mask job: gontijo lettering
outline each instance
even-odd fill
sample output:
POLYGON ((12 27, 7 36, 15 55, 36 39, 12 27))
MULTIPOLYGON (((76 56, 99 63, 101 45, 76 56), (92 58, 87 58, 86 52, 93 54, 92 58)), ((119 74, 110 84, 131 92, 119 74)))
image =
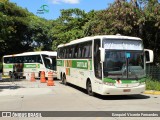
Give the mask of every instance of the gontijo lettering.
POLYGON ((87 68, 87 62, 77 62, 77 67, 87 68))

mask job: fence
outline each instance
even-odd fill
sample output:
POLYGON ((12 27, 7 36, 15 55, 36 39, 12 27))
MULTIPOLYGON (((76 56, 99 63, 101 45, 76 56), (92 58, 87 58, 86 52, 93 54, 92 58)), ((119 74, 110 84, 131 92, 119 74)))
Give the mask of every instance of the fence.
POLYGON ((146 68, 146 74, 160 81, 160 66, 154 66, 148 65, 146 68))

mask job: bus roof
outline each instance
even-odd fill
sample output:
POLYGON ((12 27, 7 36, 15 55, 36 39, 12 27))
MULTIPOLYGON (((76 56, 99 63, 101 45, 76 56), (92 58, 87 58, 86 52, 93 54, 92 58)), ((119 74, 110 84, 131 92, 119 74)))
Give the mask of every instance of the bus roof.
POLYGON ((136 37, 127 36, 117 35, 100 35, 98 36, 94 36, 86 37, 71 41, 71 42, 65 44, 61 44, 57 46, 60 47, 62 47, 74 44, 84 42, 95 39, 106 39, 104 38, 108 39, 106 38, 111 39, 117 39, 132 40, 142 40, 140 38, 136 37))
POLYGON ((57 56, 57 52, 53 51, 54 52, 50 51, 38 51, 34 52, 26 52, 18 54, 6 55, 2 57, 8 57, 19 56, 32 55, 43 54, 51 56, 57 56))

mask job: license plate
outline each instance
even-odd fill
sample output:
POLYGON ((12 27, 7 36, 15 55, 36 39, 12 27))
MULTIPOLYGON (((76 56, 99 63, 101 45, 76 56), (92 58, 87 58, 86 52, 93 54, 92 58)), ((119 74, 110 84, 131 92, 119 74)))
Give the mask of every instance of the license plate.
POLYGON ((128 89, 124 89, 123 92, 130 92, 132 90, 128 89))

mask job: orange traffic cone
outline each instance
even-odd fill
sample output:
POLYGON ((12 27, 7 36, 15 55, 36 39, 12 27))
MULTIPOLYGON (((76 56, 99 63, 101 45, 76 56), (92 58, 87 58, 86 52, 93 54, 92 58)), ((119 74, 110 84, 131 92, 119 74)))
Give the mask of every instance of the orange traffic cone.
POLYGON ((35 82, 36 81, 35 78, 35 73, 33 71, 31 74, 31 80, 30 78, 31 82, 35 82))
POLYGON ((53 76, 53 72, 48 72, 48 77, 47 86, 54 86, 53 76))
POLYGON ((46 83, 45 74, 45 72, 43 71, 41 71, 40 78, 41 83, 46 83))

